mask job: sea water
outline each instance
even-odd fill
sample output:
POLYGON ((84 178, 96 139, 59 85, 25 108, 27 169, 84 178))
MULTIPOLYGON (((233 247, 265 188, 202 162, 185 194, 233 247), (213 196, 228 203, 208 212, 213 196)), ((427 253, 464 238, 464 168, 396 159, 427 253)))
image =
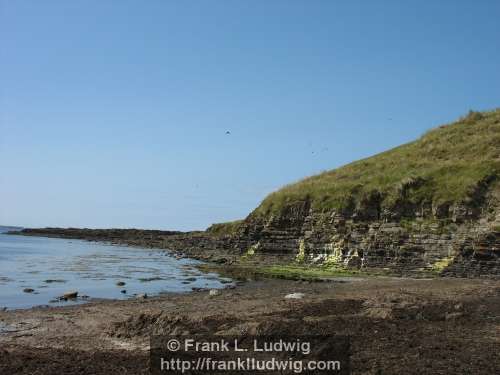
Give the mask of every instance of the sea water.
POLYGON ((52 306, 85 302, 84 298, 73 301, 56 301, 58 297, 68 291, 77 290, 80 296, 87 296, 91 299, 99 298, 112 299, 128 299, 144 293, 152 295, 164 292, 188 292, 196 288, 220 288, 230 281, 222 278, 214 273, 203 273, 195 267, 201 262, 189 259, 178 259, 164 250, 146 249, 77 240, 11 235, 0 233, 0 308, 16 309, 48 304, 52 306), (32 293, 25 293, 23 289, 34 289, 32 293), (123 286, 115 285, 119 282, 125 282, 123 286))

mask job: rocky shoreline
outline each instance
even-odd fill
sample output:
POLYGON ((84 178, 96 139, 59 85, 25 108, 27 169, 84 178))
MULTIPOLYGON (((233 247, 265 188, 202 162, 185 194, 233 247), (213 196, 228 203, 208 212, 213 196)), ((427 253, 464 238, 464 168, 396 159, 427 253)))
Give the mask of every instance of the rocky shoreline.
POLYGON ((78 239, 149 248, 169 249, 181 257, 186 256, 191 258, 223 264, 237 264, 243 259, 258 264, 294 264, 299 263, 315 266, 328 265, 332 267, 370 272, 382 271, 401 276, 436 275, 459 277, 500 278, 500 215, 472 220, 444 220, 433 222, 418 221, 406 222, 391 222, 383 220, 356 220, 350 217, 325 213, 319 214, 312 212, 306 204, 301 204, 279 216, 274 216, 269 219, 249 217, 241 223, 230 233, 216 233, 210 228, 206 231, 182 232, 130 229, 97 229, 51 228, 26 229, 11 233, 24 235, 78 239))
POLYGON ((220 238, 212 236, 208 232, 199 231, 187 232, 133 229, 102 229, 58 228, 28 228, 18 231, 11 231, 7 234, 42 237, 73 239, 102 242, 119 245, 124 245, 145 248, 152 248, 169 250, 179 257, 185 256, 195 259, 223 263, 229 262, 238 255, 230 247, 231 240, 228 238, 220 238))
MULTIPOLYGON (((239 250, 234 236, 200 232, 183 233, 159 231, 68 229, 24 229, 21 235, 80 239, 132 246, 163 248, 176 251, 179 257, 185 256, 220 263, 219 267, 246 281, 216 293, 200 290, 185 294, 170 294, 124 301, 98 301, 76 306, 38 308, 0 312, 0 372, 8 374, 76 374, 80 373, 107 374, 115 372, 118 367, 123 374, 149 374, 149 336, 155 333, 205 333, 227 335, 260 335, 341 334, 351 337, 352 352, 351 359, 353 375, 430 373, 437 374, 491 374, 500 368, 496 348, 500 342, 498 327, 500 314, 500 281, 492 278, 472 279, 446 277, 423 279, 366 276, 365 272, 349 278, 333 277, 326 283, 261 278, 238 273, 247 252, 239 250)), ((297 262, 297 253, 257 255, 261 262, 297 262)), ((249 262, 249 269, 260 261, 249 262)))
POLYGON ((233 289, 226 289, 215 295, 202 291, 185 294, 171 294, 140 300, 91 302, 84 305, 53 308, 38 308, 0 312, 0 374, 111 374, 119 371, 123 374, 149 374, 149 335, 153 333, 174 334, 216 333, 222 335, 298 335, 309 334, 348 335, 351 339, 351 362, 353 375, 395 374, 494 374, 500 366, 497 350, 500 339, 498 328, 500 312, 500 286, 499 281, 445 278, 425 280, 386 278, 362 278, 328 283, 312 283, 277 279, 249 281, 233 289), (297 298, 285 298, 291 294, 297 298))

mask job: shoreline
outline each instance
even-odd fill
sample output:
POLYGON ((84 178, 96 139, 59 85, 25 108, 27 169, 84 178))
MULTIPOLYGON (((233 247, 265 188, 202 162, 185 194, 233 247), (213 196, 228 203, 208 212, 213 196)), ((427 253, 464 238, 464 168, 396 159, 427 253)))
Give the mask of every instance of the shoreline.
MULTIPOLYGON (((400 277, 433 277, 437 276, 471 278, 500 279, 500 259, 498 255, 500 232, 483 227, 474 227, 481 223, 472 224, 476 232, 464 224, 462 230, 450 234, 421 229, 415 232, 396 222, 378 223, 352 223, 349 231, 338 236, 333 234, 337 230, 335 226, 320 227, 326 231, 305 230, 307 226, 270 228, 265 230, 258 226, 254 228, 249 224, 236 233, 210 229, 203 231, 180 232, 153 230, 128 229, 44 228, 24 229, 19 232, 10 232, 21 235, 97 241, 136 247, 163 249, 179 256, 231 266, 251 264, 255 267, 302 265, 306 267, 331 268, 335 277, 339 270, 364 275, 384 275, 400 277), (306 240, 314 232, 316 237, 306 240)), ((279 269, 277 274, 284 274, 279 269)))
MULTIPOLYGON (((138 298, 149 298, 164 294, 175 293, 189 293, 195 290, 205 290, 227 288, 233 287, 234 283, 219 275, 213 270, 201 269, 208 264, 193 259, 181 256, 167 249, 153 248, 145 248, 138 245, 123 243, 113 243, 109 241, 92 241, 100 251, 120 258, 124 251, 127 255, 129 250, 140 259, 152 259, 148 262, 153 262, 151 266, 163 271, 161 277, 142 278, 124 274, 120 276, 110 276, 117 274, 112 271, 103 269, 109 276, 104 279, 97 274, 92 280, 96 280, 97 284, 89 284, 75 283, 75 278, 63 270, 46 272, 45 268, 26 272, 30 275, 21 274, 11 275, 6 280, 10 282, 18 282, 9 289, 5 289, 7 299, 0 298, 0 311, 25 310, 35 308, 45 309, 85 304, 100 301, 129 301, 138 298), (77 297, 62 298, 63 294, 70 291, 78 293, 77 297), (32 277, 30 273, 43 275, 32 279, 26 279, 23 277, 32 277), (152 285, 149 281, 164 280, 161 284, 152 285), (48 290, 51 285, 57 285, 56 292, 48 290), (162 268, 161 262, 165 259, 168 264, 162 268), (100 292, 96 289, 106 288, 107 292, 100 292), (20 295, 19 301, 14 299, 14 295, 20 295), (116 251, 110 248, 117 246, 116 251)), ((37 236, 28 236, 41 239, 52 238, 63 240, 50 247, 65 249, 62 256, 66 257, 67 245, 83 249, 77 254, 93 254, 87 252, 95 250, 94 245, 83 239, 37 236)), ((79 270, 75 270, 73 274, 78 275, 79 270)))
POLYGON ((68 228, 26 228, 19 231, 10 231, 5 234, 10 235, 14 235, 38 237, 81 240, 83 241, 103 243, 111 245, 119 245, 147 249, 154 249, 166 251, 178 257, 188 257, 192 259, 211 262, 221 264, 227 263, 231 264, 241 254, 237 254, 226 246, 217 247, 220 241, 224 242, 224 239, 217 239, 203 231, 194 231, 188 232, 134 229, 90 229, 68 228))
MULTIPOLYGON (((167 293, 145 299, 101 300, 76 305, 0 311, 0 325, 5 329, 0 335, 0 374, 73 374, 90 373, 100 375, 115 373, 118 367, 122 374, 149 374, 149 340, 151 334, 160 334, 277 335, 345 335, 351 338, 351 374, 419 374, 431 372, 435 374, 492 374, 500 367, 500 360, 496 349, 500 343, 500 280, 439 277, 429 278, 389 277, 362 274, 352 277, 333 277, 324 283, 300 277, 294 280, 277 278, 245 271, 227 260, 223 262, 210 262, 207 266, 220 273, 231 272, 233 280, 245 279, 234 288, 227 288, 214 295, 205 290, 182 293, 167 293), (304 294, 300 299, 285 299, 288 294, 304 294)), ((139 243, 118 241, 113 244, 140 247, 139 243)), ((254 264, 249 262, 250 272, 254 264)))
MULTIPOLYGON (((345 334, 351 337, 353 374, 398 373, 413 374, 424 373, 432 363, 432 369, 445 368, 456 373, 492 374, 500 365, 496 349, 500 341, 500 281, 445 278, 429 279, 363 278, 355 281, 345 280, 341 283, 321 283, 272 279, 263 279, 246 282, 233 289, 222 289, 219 295, 212 296, 206 291, 163 295, 142 300, 102 301, 64 307, 38 308, 0 312, 0 322, 16 331, 0 335, 0 372, 8 374, 30 374, 36 367, 39 374, 68 373, 83 373, 108 374, 121 367, 124 374, 149 374, 149 334, 154 333, 206 333, 227 335, 264 334, 345 334), (303 299, 292 300, 283 298, 290 293, 304 293, 303 299)), ((436 371, 432 373, 452 373, 436 371)))

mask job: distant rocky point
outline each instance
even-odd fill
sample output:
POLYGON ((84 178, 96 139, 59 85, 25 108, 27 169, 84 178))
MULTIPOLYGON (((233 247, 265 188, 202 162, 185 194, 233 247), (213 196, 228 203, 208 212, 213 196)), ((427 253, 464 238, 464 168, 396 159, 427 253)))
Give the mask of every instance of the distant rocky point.
POLYGON ((19 231, 23 229, 23 227, 11 226, 0 226, 0 233, 6 233, 12 231, 19 231))

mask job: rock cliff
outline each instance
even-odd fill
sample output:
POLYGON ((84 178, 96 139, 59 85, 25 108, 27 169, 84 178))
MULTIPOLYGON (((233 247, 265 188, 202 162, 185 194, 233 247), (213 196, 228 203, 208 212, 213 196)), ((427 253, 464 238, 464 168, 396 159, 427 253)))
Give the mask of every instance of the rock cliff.
POLYGON ((431 272, 445 275, 491 277, 500 277, 500 110, 481 113, 473 112, 456 122, 433 130, 414 142, 347 166, 306 179, 272 194, 242 222, 230 223, 225 231, 223 224, 210 228, 207 232, 224 233, 219 237, 232 240, 234 249, 242 254, 278 254, 292 256, 296 261, 366 269, 385 269, 401 274, 420 272, 431 272))

